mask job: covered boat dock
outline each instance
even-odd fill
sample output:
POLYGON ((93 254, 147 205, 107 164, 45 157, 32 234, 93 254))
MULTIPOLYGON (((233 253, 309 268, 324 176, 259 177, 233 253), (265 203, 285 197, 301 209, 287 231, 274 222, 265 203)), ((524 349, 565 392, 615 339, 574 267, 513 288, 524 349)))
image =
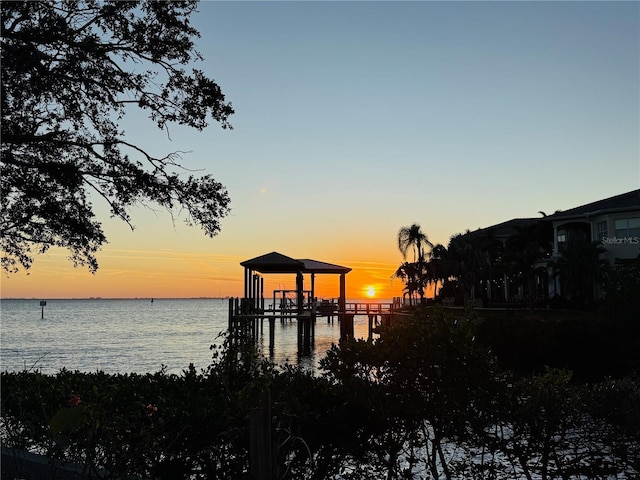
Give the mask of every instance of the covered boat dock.
POLYGON ((340 275, 340 289, 336 314, 340 323, 340 339, 353 338, 353 314, 346 314, 346 274, 350 272, 351 268, 311 259, 295 259, 276 252, 272 252, 240 263, 244 270, 244 299, 230 299, 229 314, 229 328, 231 335, 239 331, 251 330, 255 336, 266 318, 269 322, 269 350, 273 351, 276 318, 287 318, 296 319, 298 324, 298 349, 300 354, 309 354, 314 341, 314 327, 317 314, 316 307, 315 283, 316 275, 340 275), (295 274, 296 288, 290 291, 283 290, 273 291, 274 302, 269 309, 265 309, 264 278, 265 274, 295 274), (289 304, 283 302, 276 308, 275 300, 278 293, 284 301, 288 292, 294 293, 295 297, 289 304), (310 286, 305 290, 304 274, 310 275, 310 286))

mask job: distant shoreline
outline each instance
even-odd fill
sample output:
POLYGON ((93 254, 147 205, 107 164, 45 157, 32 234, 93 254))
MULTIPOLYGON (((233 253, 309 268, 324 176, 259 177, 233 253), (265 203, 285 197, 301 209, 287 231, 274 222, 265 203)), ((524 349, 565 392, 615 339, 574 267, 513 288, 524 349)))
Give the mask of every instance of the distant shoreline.
MULTIPOLYGON (((205 296, 199 297, 60 297, 0 297, 0 301, 10 300, 33 301, 40 301, 44 300, 49 301, 91 300, 141 300, 145 301, 178 300, 227 300, 231 298, 236 298, 236 296, 223 296, 225 297, 213 296, 211 297, 205 296)), ((346 298, 347 303, 391 303, 392 299, 386 298, 346 298)), ((265 301, 271 299, 271 297, 265 297, 265 301)))
POLYGON ((53 301, 56 300, 192 300, 203 299, 222 300, 232 298, 228 296, 226 297, 59 297, 15 297, 0 297, 0 300, 30 300, 39 301, 44 299, 53 301))

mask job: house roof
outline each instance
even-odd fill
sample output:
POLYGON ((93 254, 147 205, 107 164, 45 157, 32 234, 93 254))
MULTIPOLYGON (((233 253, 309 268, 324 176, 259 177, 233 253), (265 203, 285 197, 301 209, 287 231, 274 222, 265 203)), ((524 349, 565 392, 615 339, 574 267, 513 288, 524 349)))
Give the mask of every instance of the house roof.
POLYGON ((601 200, 593 202, 564 211, 557 212, 544 218, 553 221, 558 220, 562 220, 570 218, 577 218, 590 217, 608 213, 640 210, 640 189, 632 191, 601 200))
POLYGON ((341 274, 350 272, 351 268, 341 266, 315 260, 308 259, 298 260, 284 255, 277 252, 272 252, 240 263, 240 265, 260 273, 310 273, 341 274))
POLYGON ((561 221, 576 218, 582 218, 595 216, 608 213, 640 210, 640 189, 639 189, 580 206, 564 211, 560 211, 550 215, 534 218, 519 218, 513 219, 491 226, 466 233, 465 235, 487 234, 490 233, 493 237, 498 238, 508 237, 516 232, 516 229, 535 224, 542 221, 561 221))
POLYGON ((466 235, 482 234, 486 234, 490 233, 493 237, 497 238, 508 237, 516 233, 518 228, 521 228, 536 224, 542 220, 547 219, 544 217, 539 217, 535 218, 519 218, 513 219, 491 226, 485 228, 481 228, 475 231, 470 232, 466 235))

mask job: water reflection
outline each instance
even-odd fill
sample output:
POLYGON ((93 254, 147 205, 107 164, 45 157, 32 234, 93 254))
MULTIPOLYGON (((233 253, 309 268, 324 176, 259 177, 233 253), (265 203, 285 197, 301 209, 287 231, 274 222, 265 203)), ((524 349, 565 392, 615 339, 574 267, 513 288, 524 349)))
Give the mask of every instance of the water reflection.
MULTIPOLYGON (((291 364, 315 371, 319 369, 320 361, 331 347, 339 342, 340 332, 340 326, 338 321, 328 322, 325 317, 321 317, 316 320, 315 333, 315 340, 309 355, 298 355, 297 332, 298 325, 296 321, 276 322, 273 354, 269 355, 268 321, 264 321, 264 328, 258 340, 262 354, 277 365, 291 364)), ((368 339, 368 317, 364 315, 355 315, 354 320, 354 339, 368 339)))

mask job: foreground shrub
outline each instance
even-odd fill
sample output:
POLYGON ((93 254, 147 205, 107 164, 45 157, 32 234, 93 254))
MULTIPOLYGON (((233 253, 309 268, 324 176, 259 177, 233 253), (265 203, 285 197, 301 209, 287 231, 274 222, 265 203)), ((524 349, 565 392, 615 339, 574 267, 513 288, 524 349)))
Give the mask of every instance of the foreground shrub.
POLYGON ((347 479, 445 478, 454 479, 638 478, 640 449, 640 388, 636 376, 590 384, 576 383, 568 370, 549 369, 537 375, 515 375, 500 369, 490 350, 476 339, 477 323, 471 312, 457 318, 437 309, 417 314, 382 331, 376 340, 343 342, 333 347, 322 362, 321 376, 290 366, 279 368, 260 360, 247 343, 232 343, 214 351, 214 360, 210 368, 197 373, 192 366, 179 375, 169 375, 162 371, 148 375, 62 372, 52 376, 30 371, 1 374, 3 446, 41 453, 56 461, 83 465, 87 474, 109 478, 200 479, 249 479, 260 473, 262 478, 347 479))

